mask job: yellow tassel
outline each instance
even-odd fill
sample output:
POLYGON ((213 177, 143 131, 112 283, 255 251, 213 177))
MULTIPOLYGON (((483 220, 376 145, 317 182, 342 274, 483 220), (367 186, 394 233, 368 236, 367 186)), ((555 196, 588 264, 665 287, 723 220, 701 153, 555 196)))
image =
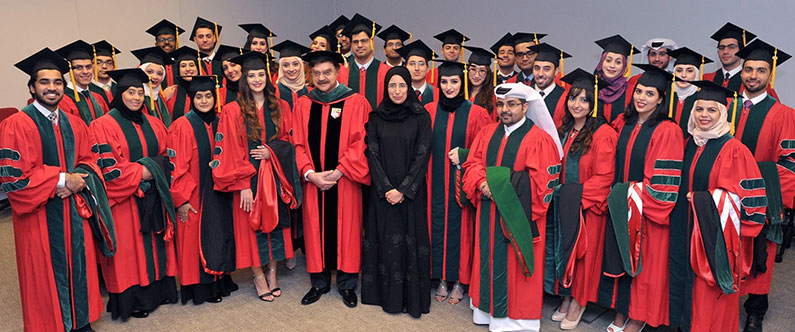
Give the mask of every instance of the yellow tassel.
POLYGON ((537 35, 537 33, 534 33, 534 43, 537 44, 539 43, 537 35))
POLYGON ((98 78, 98 70, 97 59, 96 50, 94 45, 92 45, 93 59, 93 64, 94 80, 97 80, 98 78))
POLYGON ((338 41, 337 46, 337 53, 342 54, 341 51, 341 46, 338 41))
POLYGON ((152 85, 151 81, 148 82, 148 83, 150 90, 150 113, 153 112, 157 113, 155 109, 153 94, 154 91, 152 85))
POLYGON ((67 61, 69 69, 70 77, 73 88, 75 102, 80 102, 80 98, 78 93, 76 84, 73 71, 72 68, 71 61, 67 61))
POLYGON ((271 58, 266 56, 266 62, 267 80, 270 82, 272 79, 270 67, 271 63, 271 58))
POLYGON ((216 85, 215 83, 216 101, 216 107, 217 113, 220 113, 221 111, 220 96, 220 87, 218 79, 218 75, 213 75, 215 80, 216 85))
POLYGON ((175 25, 175 30, 176 48, 179 48, 179 27, 175 25))
POLYGON ((214 47, 219 44, 220 41, 219 38, 218 26, 217 23, 213 22, 214 26, 214 35, 216 39, 214 47))
POLYGON ((497 78, 498 66, 497 59, 499 59, 495 56, 494 66, 493 79, 493 86, 496 87, 497 85, 497 78))
POLYGON ((770 86, 772 90, 773 89, 775 85, 776 74, 777 62, 777 48, 774 49, 773 59, 773 63, 772 70, 770 86))
POLYGON ((465 41, 463 38, 462 41, 460 51, 460 62, 465 62, 464 57, 465 54, 464 49, 465 41))
POLYGON ((673 118, 674 101, 674 97, 675 93, 674 93, 676 77, 674 74, 673 79, 671 85, 669 103, 668 119, 673 118))
POLYGON ((747 46, 746 41, 746 30, 744 29, 743 28, 742 33, 743 45, 744 47, 747 46))
POLYGON ((465 64, 463 73, 464 75, 464 84, 465 100, 469 100, 469 96, 468 85, 469 87, 468 80, 468 71, 466 66, 465 64))
POLYGON ((371 51, 374 51, 374 47, 373 40, 375 36, 376 30, 376 24, 373 20, 372 25, 372 32, 370 37, 370 41, 371 51))
POLYGON ((733 110, 732 120, 730 132, 731 135, 734 135, 735 131, 737 114, 737 109, 738 103, 737 96, 737 92, 735 91, 734 93, 733 110))
POLYGON ((239 54, 242 55, 243 55, 243 48, 241 47, 239 47, 239 54))
POLYGON ((632 58, 634 54, 634 44, 632 44, 630 49, 630 53, 628 57, 627 58, 627 69, 625 75, 627 78, 631 77, 632 67, 632 58))
MULTIPOLYGON (((431 79, 430 84, 434 84, 434 80, 435 72, 434 74, 435 66, 435 62, 431 61, 431 79)), ((436 52, 432 50, 432 58, 430 59, 434 59, 436 58, 435 53, 436 52)))
MULTIPOLYGON (((560 58, 560 74, 562 78, 565 75, 564 70, 565 72, 564 59, 564 53, 561 49, 560 58)), ((566 83, 565 82, 561 82, 562 87, 566 87, 566 83)))
POLYGON ((594 87, 594 97, 592 111, 591 116, 594 118, 598 117, 597 116, 598 102, 598 76, 594 75, 595 80, 594 87))
POLYGON ((409 31, 408 35, 409 34, 410 43, 414 42, 413 41, 413 36, 409 31))
POLYGON ((272 31, 270 32, 269 33, 269 44, 268 46, 270 51, 270 55, 273 56, 274 54, 273 48, 272 50, 271 47, 273 44, 273 35, 272 31))
POLYGON ((701 59, 701 63, 699 71, 699 80, 703 80, 703 76, 704 70, 705 59, 703 55, 702 55, 701 59))
MULTIPOLYGON (((198 67, 199 75, 204 76, 203 70, 202 67, 203 67, 202 63, 201 54, 199 50, 197 50, 197 61, 196 63, 198 67)), ((177 63, 177 64, 179 68, 179 63, 177 63)))
POLYGON ((116 54, 116 48, 111 44, 110 43, 111 49, 111 53, 114 64, 113 69, 114 71, 117 67, 116 54))

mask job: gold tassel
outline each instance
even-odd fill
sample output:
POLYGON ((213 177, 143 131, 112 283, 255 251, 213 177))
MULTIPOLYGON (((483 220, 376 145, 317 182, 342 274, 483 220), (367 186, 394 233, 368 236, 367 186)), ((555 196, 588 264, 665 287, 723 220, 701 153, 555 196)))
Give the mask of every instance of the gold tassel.
POLYGON ((469 93, 468 88, 469 84, 468 79, 468 72, 466 64, 465 63, 463 72, 464 76, 464 84, 465 100, 469 100, 469 93))
POLYGON ((671 85, 669 103, 668 119, 672 119, 673 117, 674 101, 674 97, 675 93, 674 93, 676 77, 674 74, 673 79, 671 85))
POLYGON ((72 68, 71 61, 67 61, 69 69, 70 77, 73 88, 75 102, 80 102, 80 99, 75 80, 74 75, 72 68))
POLYGON ((771 88, 772 89, 773 89, 775 85, 776 74, 777 62, 777 53, 778 49, 776 47, 774 50, 773 58, 772 56, 773 62, 770 86, 771 88))
POLYGON ((213 75, 215 80, 216 85, 215 83, 216 101, 216 107, 217 113, 221 114, 220 94, 220 87, 218 79, 218 75, 213 75))
POLYGON ((153 92, 154 94, 154 92, 151 81, 148 82, 148 83, 150 90, 150 113, 153 112, 157 113, 155 109, 154 100, 153 92))
POLYGON ((594 98, 591 116, 594 118, 598 117, 597 116, 598 102, 598 76, 594 75, 595 82, 594 85, 594 98))
POLYGON ((372 32, 370 37, 370 41, 371 51, 374 51, 374 44, 373 40, 375 36, 376 30, 376 24, 373 20, 372 22, 372 32))
POLYGON ((497 59, 499 59, 495 56, 494 66, 493 79, 493 86, 496 87, 497 85, 497 78, 498 66, 497 59))
POLYGON ((734 94, 733 109, 732 121, 730 133, 732 135, 734 135, 735 131, 737 114, 737 110, 738 102, 737 97, 737 93, 735 90, 734 94))
POLYGON ((272 79, 270 67, 271 63, 271 58, 267 56, 266 57, 266 62, 267 80, 270 82, 272 79))
POLYGON ((176 48, 179 48, 179 27, 175 25, 175 36, 176 44, 175 42, 176 48))
MULTIPOLYGON (((204 76, 203 70, 202 69, 203 65, 202 63, 201 54, 199 50, 197 50, 197 63, 196 63, 198 67, 199 75, 204 76)), ((177 63, 177 64, 179 68, 179 63, 177 63)))
POLYGON ((465 62, 464 57, 465 53, 464 49, 465 41, 463 38, 462 41, 460 51, 460 62, 464 63, 465 62))
POLYGON ((413 36, 409 31, 408 35, 409 34, 410 43, 414 42, 413 41, 413 36))
POLYGON ((98 71, 97 58, 96 49, 94 45, 92 45, 93 59, 93 64, 94 80, 97 80, 98 78, 98 71))
MULTIPOLYGON (((435 73, 434 75, 435 66, 435 62, 431 61, 431 79, 430 84, 434 84, 434 79, 435 73)), ((432 58, 430 59, 434 59, 436 58, 435 53, 436 52, 432 50, 432 58)))
POLYGON ((116 54, 116 48, 111 44, 110 43, 111 49, 111 53, 114 64, 113 69, 114 71, 117 67, 116 54))
POLYGON ((216 22, 213 22, 214 26, 214 35, 216 39, 215 44, 213 47, 213 48, 217 45, 218 45, 220 41, 219 38, 218 26, 216 22))
MULTIPOLYGON (((564 73, 565 69, 564 62, 564 53, 561 49, 560 58, 560 75, 562 78, 565 74, 564 73)), ((561 86, 563 87, 567 86, 565 82, 561 82, 561 86)))
POLYGON ((274 52, 272 48, 271 47, 273 44, 273 34, 271 30, 269 33, 269 44, 268 46, 270 51, 270 55, 273 56, 274 56, 274 52))
POLYGON ((701 61, 701 63, 699 71, 699 80, 703 80, 704 66, 705 62, 705 58, 702 54, 701 61))
POLYGON ((242 55, 243 55, 243 48, 241 47, 239 47, 239 54, 242 55))
POLYGON ((742 33, 743 45, 744 47, 747 46, 746 41, 746 30, 744 29, 743 28, 742 33))
POLYGON ((533 35, 534 33, 534 43, 537 45, 539 43, 537 35, 538 34, 534 32, 533 35))
POLYGON ((630 49, 630 53, 628 57, 627 58, 627 69, 625 75, 627 78, 631 77, 632 67, 632 58, 634 54, 634 44, 632 44, 630 49))

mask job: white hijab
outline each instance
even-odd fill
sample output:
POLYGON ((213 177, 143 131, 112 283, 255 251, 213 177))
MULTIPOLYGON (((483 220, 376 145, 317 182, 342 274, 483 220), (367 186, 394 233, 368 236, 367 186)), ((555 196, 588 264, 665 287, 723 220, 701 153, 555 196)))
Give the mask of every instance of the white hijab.
MULTIPOLYGON (((155 86, 151 85, 153 91, 150 91, 150 84, 144 84, 144 88, 145 96, 150 96, 153 100, 157 101, 159 97, 159 93, 161 89, 161 85, 159 84, 155 86)), ((148 62, 140 65, 139 68, 145 72, 148 66, 152 65, 160 67, 163 71, 164 75, 163 80, 165 80, 166 72, 164 66, 154 63, 148 62)))
MULTIPOLYGON (((694 85, 690 84, 687 88, 681 88, 676 84, 674 84, 674 90, 678 96, 679 102, 694 94, 698 91, 698 87, 694 85)), ((690 66, 695 67, 696 76, 697 78, 701 75, 698 67, 691 65, 686 65, 682 64, 682 66, 690 66)), ((678 81, 682 81, 680 80, 677 78, 678 81)))

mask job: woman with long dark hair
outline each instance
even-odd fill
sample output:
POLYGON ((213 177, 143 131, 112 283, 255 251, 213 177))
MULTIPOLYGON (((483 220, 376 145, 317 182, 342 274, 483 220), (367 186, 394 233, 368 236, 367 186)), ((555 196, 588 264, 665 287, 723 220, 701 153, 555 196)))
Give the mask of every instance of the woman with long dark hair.
MULTIPOLYGON (((276 140, 288 141, 290 126, 289 105, 276 97, 274 87, 268 78, 266 67, 269 60, 267 54, 256 52, 248 52, 231 60, 242 66, 243 76, 239 82, 239 95, 237 100, 224 106, 215 139, 216 143, 212 171, 216 190, 233 193, 233 212, 237 268, 251 268, 258 298, 269 303, 281 295, 276 276, 276 262, 293 256, 292 244, 289 226, 266 229, 257 223, 251 212, 255 207, 255 201, 264 197, 255 197, 262 180, 259 176, 260 164, 274 157, 266 145, 276 140), (263 273, 262 266, 267 266, 267 276, 263 273)), ((269 202, 275 207, 277 202, 269 202)))
POLYGON ((242 70, 240 65, 231 61, 231 59, 243 54, 243 48, 224 45, 220 45, 216 53, 215 61, 221 61, 221 67, 224 75, 217 75, 221 80, 222 85, 219 90, 219 104, 222 106, 236 100, 239 92, 239 81, 242 76, 242 70))
POLYGON ((644 70, 632 94, 632 103, 613 123, 619 134, 616 149, 616 166, 614 186, 608 199, 611 215, 605 233, 605 252, 602 278, 600 282, 599 303, 616 309, 616 318, 607 329, 614 331, 638 332, 647 324, 657 326, 668 323, 668 259, 671 212, 677 199, 681 173, 684 143, 681 129, 668 116, 666 93, 671 83, 672 75, 652 65, 642 64, 636 66, 644 70))
POLYGON ((469 91, 470 101, 476 105, 480 106, 487 110, 491 118, 496 119, 498 116, 494 108, 496 100, 493 89, 496 85, 494 83, 494 75, 490 66, 494 55, 490 52, 482 48, 466 46, 464 48, 471 51, 468 63, 469 91))
POLYGON ((386 75, 383 101, 376 110, 370 113, 367 125, 367 148, 365 152, 373 179, 367 221, 364 226, 362 275, 362 303, 380 305, 387 313, 400 313, 405 311, 415 318, 430 311, 430 247, 427 224, 427 206, 426 177, 431 141, 431 118, 417 99, 411 86, 411 77, 407 68, 400 66, 390 69, 386 75))
MULTIPOLYGON (((564 296, 562 303, 552 316, 552 321, 560 321, 561 329, 567 330, 576 328, 588 302, 596 302, 598 286, 601 274, 605 224, 607 217, 607 197, 614 180, 616 132, 596 110, 597 92, 595 76, 579 68, 561 79, 570 85, 565 99, 566 111, 557 130, 565 153, 561 162, 562 169, 560 181, 562 185, 556 191, 548 214, 551 218, 546 225, 546 257, 556 257, 555 261, 548 259, 545 269, 545 292, 564 296)), ((597 86, 603 88, 608 85, 603 82, 597 86)))

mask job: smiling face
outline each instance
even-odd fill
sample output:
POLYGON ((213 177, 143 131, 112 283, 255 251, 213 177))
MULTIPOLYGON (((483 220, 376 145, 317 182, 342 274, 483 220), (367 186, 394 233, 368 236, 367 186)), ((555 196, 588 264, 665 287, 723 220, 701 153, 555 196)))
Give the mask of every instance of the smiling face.
POLYGON ((449 99, 454 98, 459 95, 462 86, 462 82, 460 76, 442 76, 439 78, 440 82, 440 87, 444 95, 449 99))
POLYGON ((461 52, 461 45, 457 44, 444 44, 443 46, 443 50, 442 54, 445 59, 449 61, 456 61, 459 59, 461 52))
POLYGON ((408 57, 405 65, 411 74, 412 84, 416 84, 420 85, 425 83, 428 70, 428 64, 424 57, 413 55, 408 57))
POLYGON ((179 62, 179 76, 183 79, 187 81, 191 81, 193 76, 197 76, 198 72, 197 68, 196 61, 192 60, 184 60, 179 62))
POLYGON ((192 100, 192 104, 194 108, 198 111, 202 113, 206 113, 214 109, 215 103, 215 99, 213 95, 212 91, 208 90, 206 91, 200 91, 195 94, 192 100))
POLYGON ((288 57, 290 58, 280 60, 280 67, 284 75, 287 80, 294 81, 299 78, 300 74, 303 70, 302 65, 302 60, 298 57, 288 57))
POLYGON ((261 38, 255 37, 251 39, 250 50, 253 51, 265 54, 268 52, 269 47, 268 49, 267 39, 265 38, 261 38))
POLYGON ((668 54, 668 49, 664 48, 657 49, 651 49, 648 51, 647 58, 649 63, 661 69, 665 69, 668 65, 671 57, 668 54))
POLYGON ((129 110, 136 111, 140 110, 141 106, 143 105, 144 99, 144 91, 143 87, 130 87, 122 93, 121 96, 123 103, 129 110))
POLYGON ((408 83, 399 75, 393 75, 390 79, 387 86, 388 92, 389 97, 392 102, 396 104, 401 104, 405 101, 407 97, 408 87, 408 83))
POLYGON ((548 88, 554 83, 554 79, 557 74, 559 70, 554 63, 547 61, 535 61, 533 65, 533 80, 535 81, 537 88, 542 90, 548 88))
POLYGON ((89 59, 83 59, 77 60, 71 60, 72 69, 74 76, 75 81, 78 86, 84 89, 90 84, 93 77, 93 61, 89 59))
POLYGON ((468 74, 470 82, 473 87, 478 87, 482 86, 487 77, 488 73, 488 67, 483 65, 469 64, 469 70, 468 74))
POLYGON ((222 63, 222 68, 225 76, 229 81, 236 82, 239 80, 242 75, 242 68, 240 64, 235 63, 225 59, 222 63))
POLYGON ((55 109, 62 98, 64 93, 64 87, 65 83, 62 75, 60 71, 52 69, 42 69, 37 72, 35 81, 33 81, 29 87, 30 92, 33 96, 35 100, 42 104, 44 107, 55 109))
POLYGON ((368 61, 371 56, 373 51, 370 45, 370 40, 369 36, 367 32, 363 31, 352 35, 351 45, 353 53, 356 59, 362 62, 368 61))
POLYGON ((609 79, 613 79, 623 74, 624 67, 624 63, 623 56, 620 54, 611 52, 607 52, 603 61, 602 64, 603 75, 609 79))
POLYGON ((504 68, 509 68, 513 69, 515 61, 514 48, 509 45, 504 45, 499 48, 497 62, 499 67, 504 68))
POLYGON ((176 39, 174 34, 160 34, 155 39, 156 43, 155 45, 161 48, 164 52, 169 53, 176 48, 176 39))
POLYGON ((337 40, 340 45, 340 52, 344 54, 350 51, 351 47, 351 39, 348 37, 342 34, 342 29, 340 29, 336 31, 336 36, 337 40))
POLYGON ((677 79, 675 83, 679 88, 687 88, 692 85, 686 81, 692 81, 697 79, 698 69, 696 66, 687 64, 681 64, 674 67, 674 74, 677 79))
POLYGON ((496 103, 495 107, 499 115, 499 120, 502 124, 509 126, 518 123, 525 115, 529 105, 527 102, 514 97, 510 97, 508 98, 499 98, 496 103))
POLYGON ((741 79, 746 91, 755 96, 765 90, 770 79, 770 70, 771 66, 768 62, 760 60, 748 60, 743 63, 743 67, 741 71, 741 79))
POLYGON ((246 75, 247 82, 248 86, 252 93, 262 93, 265 88, 267 79, 267 74, 266 69, 259 69, 257 70, 249 70, 246 75))
POLYGON ((322 92, 326 93, 330 91, 335 88, 337 80, 338 68, 328 61, 324 61, 316 64, 312 68, 312 73, 315 87, 322 92))
POLYGON ((330 50, 330 46, 328 41, 327 41, 325 37, 319 36, 318 36, 313 39, 311 44, 310 47, 310 51, 313 52, 317 51, 330 50))
POLYGON ((697 100, 694 107, 694 118, 696 127, 703 131, 708 131, 714 127, 718 122, 721 114, 720 113, 718 102, 709 100, 697 100))
POLYGON ((579 89, 579 93, 571 93, 567 99, 567 108, 573 119, 578 120, 584 118, 588 116, 591 110, 592 106, 590 102, 588 101, 587 90, 583 89, 579 89))
POLYGON ((155 64, 151 64, 146 67, 145 72, 149 77, 152 86, 159 86, 162 82, 164 78, 164 69, 160 66, 155 64))
POLYGON ((663 99, 655 87, 648 87, 641 84, 637 84, 633 96, 633 102, 636 109, 639 114, 647 114, 655 110, 658 105, 663 102, 663 99))
POLYGON ((732 68, 740 63, 741 59, 735 54, 740 50, 739 41, 734 38, 723 38, 719 43, 717 47, 720 61, 724 68, 732 68))

